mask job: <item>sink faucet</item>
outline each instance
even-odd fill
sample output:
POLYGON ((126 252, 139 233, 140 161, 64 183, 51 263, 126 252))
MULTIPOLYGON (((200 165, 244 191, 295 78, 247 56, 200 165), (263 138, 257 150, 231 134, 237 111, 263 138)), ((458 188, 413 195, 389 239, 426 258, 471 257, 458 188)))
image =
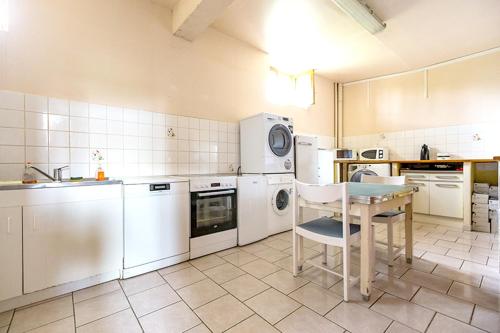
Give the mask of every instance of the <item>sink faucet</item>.
POLYGON ((63 181, 62 180, 62 170, 63 170, 69 167, 68 165, 58 168, 53 169, 53 176, 51 176, 40 169, 28 163, 26 166, 28 168, 33 169, 52 181, 57 182, 63 181))
POLYGON ((67 165, 62 167, 53 169, 53 179, 54 177, 55 181, 60 182, 62 181, 62 171, 65 169, 69 168, 69 165, 67 165))

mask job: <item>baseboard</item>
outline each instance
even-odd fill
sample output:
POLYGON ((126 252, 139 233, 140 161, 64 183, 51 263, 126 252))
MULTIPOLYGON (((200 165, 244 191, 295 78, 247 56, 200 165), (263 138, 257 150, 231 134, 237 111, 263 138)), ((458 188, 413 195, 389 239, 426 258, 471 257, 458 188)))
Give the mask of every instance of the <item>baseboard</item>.
POLYGON ((17 308, 49 299, 73 292, 82 289, 106 282, 120 278, 121 274, 121 270, 116 270, 116 271, 105 273, 81 280, 67 283, 57 286, 19 296, 0 302, 0 313, 17 308))
POLYGON ((153 262, 138 266, 129 268, 123 270, 122 278, 124 279, 139 275, 156 270, 179 263, 189 260, 189 252, 183 254, 167 258, 153 262))
POLYGON ((422 214, 414 213, 413 216, 413 221, 415 222, 419 222, 431 224, 436 224, 445 226, 450 227, 461 230, 465 230, 464 229, 463 219, 450 218, 438 216, 422 214))

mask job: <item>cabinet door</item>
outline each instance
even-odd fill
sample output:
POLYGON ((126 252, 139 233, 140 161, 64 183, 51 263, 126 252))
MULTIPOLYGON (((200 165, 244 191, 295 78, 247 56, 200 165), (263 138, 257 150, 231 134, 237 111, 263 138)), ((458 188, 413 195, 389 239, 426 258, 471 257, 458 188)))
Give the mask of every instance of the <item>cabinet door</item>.
POLYGON ((21 219, 22 211, 21 207, 10 207, 8 208, 0 208, 0 272, 0 301, 22 295, 22 223, 21 219))
POLYGON ((463 183, 443 182, 430 182, 430 214, 435 215, 454 218, 463 218, 463 183))
POLYGON ((418 186, 419 189, 420 190, 413 195, 413 212, 423 214, 429 214, 429 182, 427 181, 413 180, 409 180, 408 183, 413 184, 418 186))
POLYGON ((123 249, 122 202, 119 198, 102 200, 33 206, 25 206, 23 210, 23 223, 24 291, 27 293, 69 282, 80 280, 104 273, 119 272, 122 265, 123 249))

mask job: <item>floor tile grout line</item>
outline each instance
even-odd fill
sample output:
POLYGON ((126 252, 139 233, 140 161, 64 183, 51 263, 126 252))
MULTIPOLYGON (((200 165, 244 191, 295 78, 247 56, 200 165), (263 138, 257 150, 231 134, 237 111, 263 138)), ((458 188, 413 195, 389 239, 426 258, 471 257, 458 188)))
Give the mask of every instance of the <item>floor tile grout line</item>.
MULTIPOLYGON (((117 289, 105 292, 101 294, 94 296, 88 298, 80 301, 75 302, 73 296, 73 303, 74 305, 77 304, 102 296, 110 294, 118 291, 122 289, 120 288, 119 290, 117 287, 117 289)), ((102 283, 102 284, 114 281, 115 281, 119 284, 120 279, 115 279, 102 283)), ((88 287, 89 288, 92 288, 101 285, 101 284, 97 284, 99 285, 96 285, 88 287)), ((78 290, 74 292, 80 291, 78 290)), ((73 291, 72 295, 74 293, 73 291)), ((86 288, 84 288, 85 289, 88 289, 86 288)), ((84 290, 82 289, 80 289, 81 290, 84 290)))
POLYGON ((427 332, 435 318, 437 314, 437 313, 435 310, 431 319, 424 330, 424 333, 427 332))
POLYGON ((15 313, 17 309, 14 309, 14 312, 13 310, 12 315, 9 321, 9 323, 8 325, 7 332, 5 333, 9 333, 14 317, 15 313))
MULTIPOLYGON (((49 325, 55 323, 69 318, 73 316, 66 316, 68 317, 59 318, 59 319, 48 322, 36 327, 31 328, 28 330, 22 332, 29 332, 33 330, 41 328, 49 325)), ((11 328, 13 328, 9 326, 9 329, 8 331, 9 333, 11 328)))
MULTIPOLYGON (((139 326, 144 333, 144 329, 141 324, 139 318, 136 313, 132 306, 128 297, 124 290, 122 285, 119 282, 120 289, 125 297, 129 306, 139 326)), ((121 310, 123 311, 127 310, 125 309, 126 310, 121 310)), ((158 274, 161 276, 159 273, 158 274)))
MULTIPOLYGON (((117 314, 125 311, 131 309, 129 306, 128 308, 122 309, 120 310, 107 315, 93 320, 86 323, 82 324, 78 326, 76 326, 76 329, 86 326, 90 324, 95 323, 99 321, 110 317, 117 314)), ((137 319, 135 316, 135 315, 133 316, 137 319)))
POLYGON ((76 315, 74 299, 74 292, 71 293, 72 300, 73 316, 74 332, 76 333, 76 315))

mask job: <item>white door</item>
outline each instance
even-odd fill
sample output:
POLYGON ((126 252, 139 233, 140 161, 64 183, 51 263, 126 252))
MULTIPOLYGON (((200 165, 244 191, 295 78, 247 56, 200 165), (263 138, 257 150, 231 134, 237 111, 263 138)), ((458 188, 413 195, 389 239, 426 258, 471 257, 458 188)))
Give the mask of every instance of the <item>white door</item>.
POLYGON ((435 215, 456 218, 463 218, 463 183, 458 183, 444 182, 440 183, 436 182, 430 182, 430 214, 435 215))
POLYGON ((22 211, 21 207, 9 207, 7 208, 0 208, 0 265, 1 269, 0 278, 0 301, 22 295, 22 211))
POLYGON ((79 202, 51 204, 36 206, 23 206, 24 292, 27 293, 62 284, 87 278, 104 273, 116 272, 118 277, 122 266, 123 248, 123 225, 122 202, 121 198, 79 202))
POLYGON ((251 243, 268 237, 267 216, 266 206, 267 188, 267 179, 265 176, 257 175, 255 176, 248 176, 238 177, 237 197, 238 231, 238 244, 243 245, 251 243))
POLYGON ((189 237, 190 223, 189 214, 190 200, 188 187, 187 183, 170 183, 170 190, 158 191, 150 191, 149 185, 126 185, 124 195, 124 217, 125 221, 124 228, 124 267, 129 268, 167 258, 189 252, 189 237))
POLYGON ((414 193, 413 198, 413 212, 423 214, 429 214, 429 200, 430 202, 429 194, 430 196, 429 189, 429 181, 408 180, 408 184, 418 185, 418 192, 414 193))

